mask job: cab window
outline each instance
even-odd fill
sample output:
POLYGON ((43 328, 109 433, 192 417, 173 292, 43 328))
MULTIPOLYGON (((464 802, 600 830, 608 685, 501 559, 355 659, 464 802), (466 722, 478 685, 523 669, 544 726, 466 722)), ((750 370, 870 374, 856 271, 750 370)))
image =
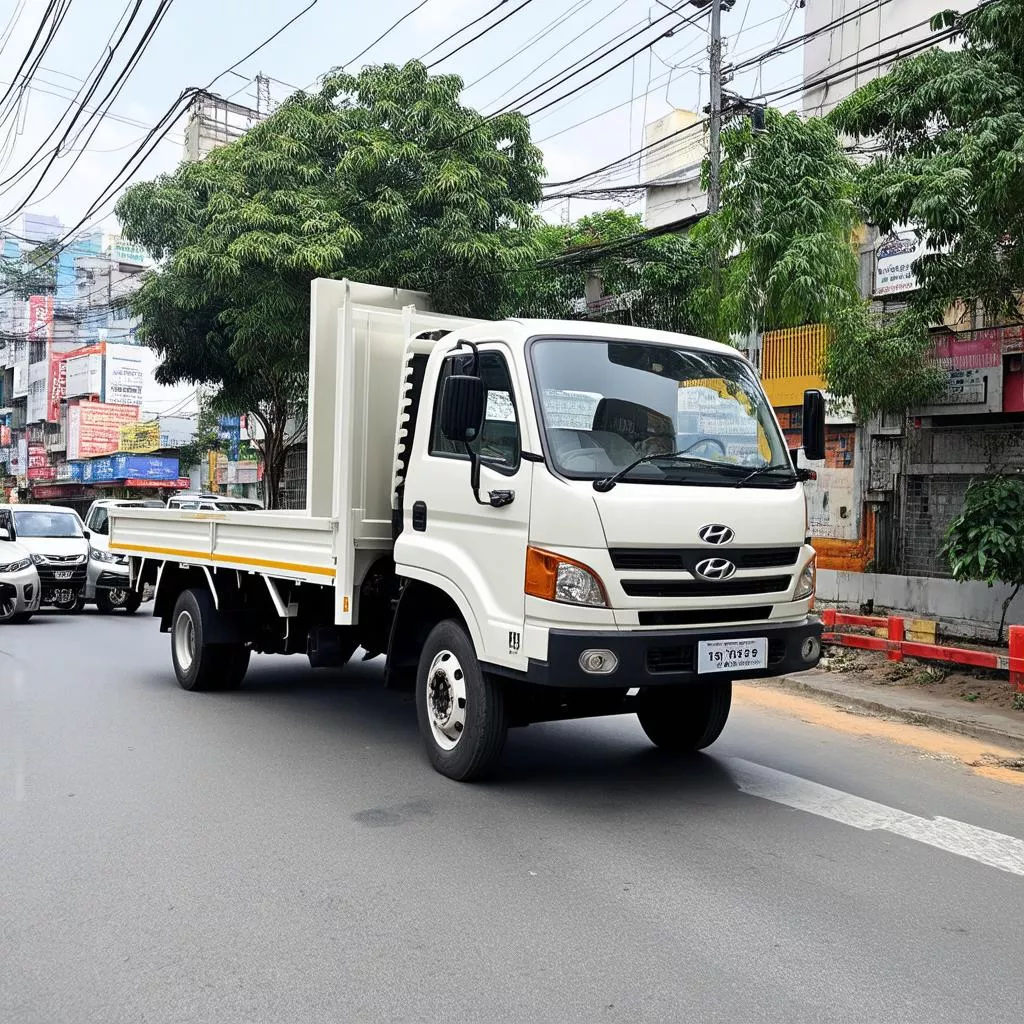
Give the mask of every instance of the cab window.
POLYGON ((106 535, 109 531, 109 516, 107 508, 102 506, 93 510, 91 518, 91 524, 89 528, 94 532, 101 535, 106 535))
MULTIPOLYGON (((480 353, 480 373, 483 378, 486 392, 485 416, 480 436, 470 445, 482 462, 498 471, 511 474, 519 468, 521 447, 520 433, 510 373, 506 359, 500 352, 489 351, 480 353)), ((439 423, 440 403, 445 381, 454 373, 466 372, 470 361, 466 354, 460 353, 446 358, 440 374, 435 398, 434 417, 430 448, 431 455, 453 458, 468 458, 467 446, 461 442, 451 441, 442 434, 439 423)))

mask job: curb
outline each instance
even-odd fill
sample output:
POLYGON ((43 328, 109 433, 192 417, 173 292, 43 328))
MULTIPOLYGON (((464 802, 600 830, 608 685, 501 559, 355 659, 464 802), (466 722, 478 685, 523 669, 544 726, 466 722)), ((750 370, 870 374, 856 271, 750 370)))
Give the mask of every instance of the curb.
POLYGON ((940 714, 897 707, 820 685, 796 677, 780 676, 767 679, 752 681, 756 686, 770 687, 799 693, 832 703, 845 705, 888 718, 949 733, 961 735, 987 742, 997 743, 1024 752, 1024 731, 1017 733, 976 722, 946 717, 940 714))

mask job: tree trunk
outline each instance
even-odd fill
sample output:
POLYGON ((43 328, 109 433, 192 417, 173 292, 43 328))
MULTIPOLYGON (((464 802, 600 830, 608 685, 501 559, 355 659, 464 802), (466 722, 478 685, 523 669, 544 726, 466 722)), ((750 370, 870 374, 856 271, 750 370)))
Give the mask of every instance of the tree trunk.
POLYGON ((1008 611, 1010 605, 1021 589, 1024 584, 1017 584, 1007 599, 1002 604, 1002 612, 997 639, 997 642, 1000 646, 1003 642, 1005 623, 1008 611))
POLYGON ((264 497, 267 510, 278 509, 280 505, 280 492, 288 449, 285 436, 288 417, 287 405, 275 401, 266 411, 255 411, 251 414, 260 424, 263 434, 262 440, 256 444, 262 456, 264 471, 264 497))

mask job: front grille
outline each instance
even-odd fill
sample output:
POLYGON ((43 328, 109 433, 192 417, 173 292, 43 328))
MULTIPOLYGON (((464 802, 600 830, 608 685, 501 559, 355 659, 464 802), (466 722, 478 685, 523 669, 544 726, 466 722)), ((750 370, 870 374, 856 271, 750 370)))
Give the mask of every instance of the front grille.
POLYGON ((72 589, 85 585, 88 568, 84 565, 68 567, 67 569, 62 569, 51 566, 39 565, 37 569, 44 592, 59 589, 72 589), (70 578, 62 579, 57 579, 55 575, 58 572, 71 572, 70 578))
POLYGON ((740 569, 758 569, 794 566, 800 554, 801 547, 760 548, 740 548, 707 546, 698 548, 610 548, 610 555, 614 568, 623 571, 687 571, 692 573, 697 563, 705 558, 718 556, 728 558, 740 569))
POLYGON ((654 611, 642 611, 638 613, 638 621, 640 625, 653 626, 699 625, 732 622, 745 622, 768 619, 773 611, 772 606, 757 606, 759 607, 739 608, 654 611))
POLYGON ((691 597, 738 596, 788 592, 792 577, 787 575, 724 581, 684 580, 622 580, 622 586, 625 593, 633 597, 691 597))
MULTIPOLYGON (((653 674, 666 673, 691 673, 695 671, 696 659, 696 642, 677 646, 654 648, 648 651, 646 662, 648 671, 653 674)), ((784 660, 786 651, 786 641, 781 639, 770 639, 768 646, 768 666, 779 665, 784 660)))

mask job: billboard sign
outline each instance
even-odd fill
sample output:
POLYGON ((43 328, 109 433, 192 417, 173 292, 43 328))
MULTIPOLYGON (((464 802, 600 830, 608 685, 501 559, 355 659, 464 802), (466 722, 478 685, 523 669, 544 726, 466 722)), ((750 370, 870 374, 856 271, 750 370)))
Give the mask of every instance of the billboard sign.
POLYGON ((137 406, 141 404, 145 373, 144 360, 148 351, 141 346, 111 344, 107 343, 105 347, 105 365, 103 398, 108 405, 137 406))
POLYGON ((874 296, 879 297, 902 294, 920 289, 920 284, 913 270, 913 263, 927 252, 924 241, 918 238, 915 230, 905 227, 895 230, 880 241, 875 252, 875 279, 874 296))
POLYGON ((150 453, 161 449, 161 432, 159 420, 154 420, 143 423, 133 423, 123 424, 119 431, 120 437, 118 450, 127 453, 150 453))
POLYGON ((28 299, 28 334, 31 339, 46 341, 49 345, 52 341, 53 321, 53 296, 34 295, 28 299))
POLYGON ((114 405, 96 402, 83 402, 68 408, 67 455, 69 459, 83 459, 106 455, 117 451, 120 443, 120 429, 123 424, 137 422, 139 413, 138 406, 114 405))
POLYGON ((51 351, 49 359, 49 369, 47 385, 48 402, 47 413, 47 421, 51 423, 60 423, 61 404, 66 394, 66 379, 67 363, 65 357, 51 351))

